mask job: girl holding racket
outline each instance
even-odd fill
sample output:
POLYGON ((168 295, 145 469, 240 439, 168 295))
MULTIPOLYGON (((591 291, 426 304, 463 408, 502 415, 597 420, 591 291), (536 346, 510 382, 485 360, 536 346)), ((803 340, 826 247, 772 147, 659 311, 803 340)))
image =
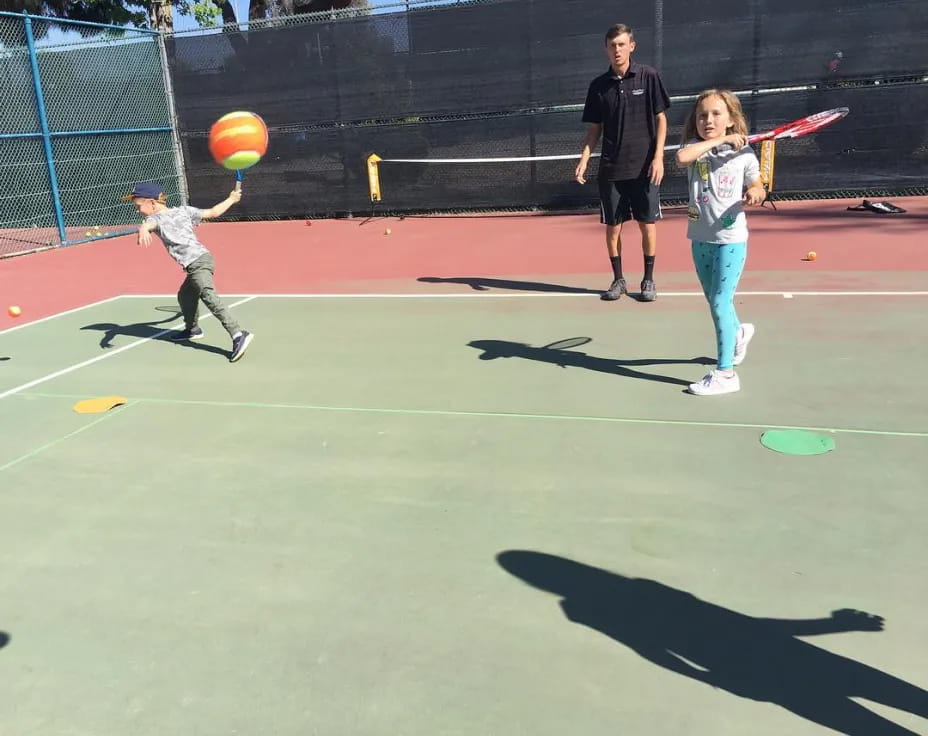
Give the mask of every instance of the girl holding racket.
POLYGON ((727 90, 710 89, 700 93, 685 124, 682 144, 677 153, 677 162, 687 168, 689 193, 688 236, 692 243, 692 255, 703 292, 709 304, 717 336, 717 367, 697 383, 690 384, 689 391, 695 395, 715 395, 735 392, 740 389, 740 380, 734 369, 745 357, 748 345, 754 334, 754 325, 739 322, 734 305, 734 295, 746 261, 748 232, 743 206, 763 204, 766 194, 759 177, 759 162, 748 144, 748 126, 738 98, 727 90))

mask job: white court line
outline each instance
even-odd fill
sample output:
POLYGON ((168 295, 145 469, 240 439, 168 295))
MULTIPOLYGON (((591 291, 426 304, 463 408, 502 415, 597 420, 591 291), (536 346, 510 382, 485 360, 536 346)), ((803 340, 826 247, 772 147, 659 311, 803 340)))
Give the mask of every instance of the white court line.
MULTIPOLYGON (((596 289, 581 293, 548 291, 509 293, 486 292, 448 293, 316 293, 248 294, 228 294, 224 296, 231 298, 330 299, 354 299, 358 298, 377 299, 424 299, 447 298, 527 298, 550 297, 598 297, 600 292, 596 289)), ((736 292, 735 296, 779 296, 785 298, 804 296, 846 296, 861 297, 884 296, 928 296, 928 291, 807 291, 803 292, 763 291, 736 292)), ((705 297, 701 291, 679 292, 659 292, 659 297, 705 297)), ((127 294, 122 297, 133 299, 160 298, 175 298, 176 294, 127 294)), ((487 289, 503 288, 491 286, 487 289)))
MULTIPOLYGON (((226 294, 226 298, 241 299, 228 307, 235 307, 258 298, 350 299, 355 298, 392 299, 473 298, 504 298, 597 296, 593 294, 581 293, 534 292, 513 294, 509 293, 413 294, 344 294, 226 294)), ((170 332, 174 328, 169 328, 130 344, 47 375, 0 393, 1 399, 131 349, 170 332)), ((803 292, 756 291, 752 292, 737 292, 735 296, 778 296, 788 298, 798 296, 928 296, 928 291, 815 291, 803 292)), ((147 298, 176 298, 176 294, 128 294, 104 300, 6 330, 8 332, 63 315, 120 298, 142 299, 147 298)), ((702 292, 661 292, 660 297, 704 297, 702 292)), ((212 314, 205 314, 203 319, 211 318, 212 314)))
POLYGON ((3 335, 63 316, 77 312, 86 309, 97 306, 122 298, 122 296, 116 296, 94 302, 51 315, 38 319, 29 321, 23 324, 14 326, 0 331, 0 335, 3 335))
MULTIPOLYGON (((0 393, 0 399, 4 398, 87 366, 109 358, 155 339, 173 331, 177 327, 173 327, 159 331, 153 335, 139 340, 119 348, 110 350, 103 354, 91 359, 70 366, 50 374, 43 376, 0 393)), ((228 305, 230 309, 257 298, 257 294, 228 305)), ((201 319, 207 319, 214 316, 206 313, 201 319)), ((182 320, 178 320, 174 325, 182 324, 182 320)))

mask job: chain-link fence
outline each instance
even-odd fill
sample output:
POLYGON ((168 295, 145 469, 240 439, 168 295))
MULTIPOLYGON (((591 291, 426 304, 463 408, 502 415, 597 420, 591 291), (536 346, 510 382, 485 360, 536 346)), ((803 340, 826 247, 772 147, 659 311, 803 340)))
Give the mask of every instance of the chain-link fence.
MULTIPOLYGON (((618 5, 600 0, 475 0, 470 2, 392 7, 272 19, 168 37, 167 43, 191 195, 208 203, 228 192, 229 175, 210 158, 205 139, 212 121, 230 110, 249 109, 263 116, 271 131, 268 154, 246 177, 247 195, 228 217, 262 219, 371 212, 365 157, 374 152, 385 159, 476 159, 471 163, 417 163, 381 166, 383 197, 376 212, 596 207, 596 185, 579 186, 572 175, 576 161, 484 162, 485 158, 577 155, 586 129, 580 118, 589 82, 608 68, 603 33, 619 20, 634 27, 637 61, 658 67, 671 97, 668 143, 677 143, 695 94, 707 87, 727 87, 739 93, 754 132, 833 107, 850 106, 850 116, 819 134, 777 145, 775 197, 902 195, 928 191, 928 4, 923 0, 731 0, 710 4, 681 0, 656 0, 618 5)), ((671 204, 686 197, 685 174, 668 158, 662 200, 671 204)))
POLYGON ((157 32, 44 18, 22 14, 0 13, 0 140, 0 257, 130 232, 138 217, 130 204, 120 201, 136 181, 159 181, 174 204, 187 201, 183 172, 173 119, 172 102, 167 94, 163 42, 157 32))
MULTIPOLYGON (((163 37, 153 32, 0 13, 0 256, 129 231, 137 216, 120 198, 137 180, 158 180, 174 204, 187 203, 187 182, 196 202, 211 203, 227 195, 232 179, 208 154, 207 132, 217 117, 237 109, 260 113, 271 129, 269 154, 246 175, 247 196, 228 218, 269 219, 371 211, 365 157, 429 159, 557 156, 576 153, 585 128, 580 119, 587 84, 607 66, 601 34, 618 19, 635 27, 636 60, 659 67, 672 99, 669 142, 677 142, 692 95, 704 87, 723 86, 738 90, 755 131, 831 107, 850 106, 852 115, 824 132, 778 147, 775 194, 780 197, 916 194, 928 191, 928 5, 922 0, 726 0, 709 8, 686 0, 653 0, 619 10, 600 0, 371 0, 366 7, 246 22, 163 37)), ((573 160, 500 164, 416 164, 384 169, 382 212, 593 207, 596 188, 573 182, 573 160)), ((685 178, 670 160, 661 196, 667 204, 685 198, 685 178)))

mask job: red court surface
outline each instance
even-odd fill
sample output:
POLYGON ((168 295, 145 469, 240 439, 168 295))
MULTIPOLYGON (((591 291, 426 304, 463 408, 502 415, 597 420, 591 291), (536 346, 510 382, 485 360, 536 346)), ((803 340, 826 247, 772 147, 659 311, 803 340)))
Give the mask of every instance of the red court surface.
MULTIPOLYGON (((524 214, 477 217, 452 216, 291 221, 205 223, 198 231, 217 259, 216 283, 221 294, 318 293, 471 291, 467 283, 426 283, 417 279, 513 279, 587 289, 604 289, 610 277, 598 213, 553 216, 524 214)), ((860 200, 793 201, 749 210, 749 262, 740 289, 803 290, 918 290, 927 288, 928 252, 925 235, 928 224, 928 197, 893 199, 908 212, 892 216, 846 210, 860 200), (817 252, 817 261, 803 260, 810 250, 817 252)), ((182 275, 156 239, 147 250, 137 245, 132 235, 60 249, 0 260, 0 300, 23 307, 23 315, 14 321, 2 310, 0 330, 122 294, 174 293, 182 275)), ((696 287, 687 241, 685 210, 668 210, 660 227, 656 275, 659 291, 696 287)), ((639 235, 633 223, 624 245, 625 270, 630 283, 636 283, 641 269, 639 235)))

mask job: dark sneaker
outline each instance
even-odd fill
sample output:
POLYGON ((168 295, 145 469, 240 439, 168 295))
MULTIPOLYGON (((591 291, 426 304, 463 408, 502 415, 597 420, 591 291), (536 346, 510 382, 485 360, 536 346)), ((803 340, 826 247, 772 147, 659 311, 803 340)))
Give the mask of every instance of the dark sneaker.
POLYGON ((170 339, 174 341, 183 341, 198 340, 204 338, 204 333, 202 329, 197 327, 181 330, 175 332, 170 335, 170 339))
POLYGON ((625 279, 615 279, 612 283, 608 290, 601 295, 601 300, 618 300, 623 294, 627 294, 627 288, 625 279))
POLYGON ((657 296, 655 284, 653 280, 643 280, 640 286, 641 290, 640 297, 641 301, 646 301, 648 302, 656 300, 657 296))
POLYGON ((242 331, 237 337, 233 338, 233 348, 229 359, 232 363, 238 361, 244 354, 253 338, 252 334, 246 331, 242 331))

